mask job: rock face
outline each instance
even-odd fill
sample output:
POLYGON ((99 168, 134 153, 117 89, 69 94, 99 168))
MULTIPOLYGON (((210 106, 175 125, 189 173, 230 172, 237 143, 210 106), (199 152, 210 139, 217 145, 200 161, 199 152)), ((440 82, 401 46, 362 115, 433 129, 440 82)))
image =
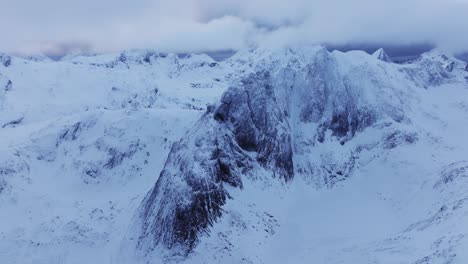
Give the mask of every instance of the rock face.
POLYGON ((249 76, 240 83, 238 88, 231 88, 222 97, 220 106, 214 111, 214 119, 222 125, 231 128, 236 143, 245 151, 256 152, 256 160, 262 167, 273 170, 273 176, 287 181, 292 178, 293 174, 292 149, 291 146, 291 133, 287 117, 288 114, 278 103, 277 95, 273 86, 272 86, 270 73, 266 72, 257 72, 249 76))
POLYGON ((223 206, 230 197, 227 187, 243 188, 243 176, 254 180, 263 171, 272 178, 287 183, 297 176, 307 177, 319 186, 331 186, 349 176, 354 166, 354 154, 350 154, 349 159, 343 163, 328 166, 316 161, 314 146, 338 141, 343 145, 359 133, 384 121, 397 124, 406 120, 404 98, 410 89, 404 85, 390 81, 386 76, 391 69, 380 68, 366 62, 372 58, 362 53, 353 55, 364 59, 360 62, 348 64, 347 55, 340 53, 332 54, 320 47, 315 49, 293 50, 282 50, 277 53, 263 53, 250 55, 261 58, 256 66, 236 84, 228 89, 217 106, 211 106, 197 123, 172 149, 157 183, 144 200, 139 212, 140 230, 138 248, 144 252, 150 252, 159 247, 186 254, 190 252, 197 243, 200 235, 208 233, 210 228, 223 214, 223 206), (310 127, 314 128, 310 134, 305 133, 310 127), (309 142, 308 146, 304 146, 303 142, 309 142))
POLYGON ((5 54, 1 54, 0 52, 0 64, 1 64, 5 67, 9 67, 11 64, 11 57, 5 54))
POLYGON ((8 91, 12 89, 12 85, 13 85, 11 80, 10 80, 0 73, 0 86, 1 90, 6 91, 8 91))
POLYGON ((237 87, 230 88, 222 98, 221 103, 214 111, 211 107, 187 136, 174 145, 158 181, 143 203, 141 214, 143 222, 143 239, 139 241, 139 246, 153 249, 158 243, 168 248, 176 248, 186 253, 193 248, 200 233, 204 233, 222 214, 221 208, 229 197, 225 185, 242 188, 242 175, 249 175, 254 169, 263 168, 273 172, 273 176, 287 182, 293 177, 293 169, 291 135, 285 114, 276 103, 276 97, 269 73, 260 72, 252 74, 237 87))
POLYGON ((13 86, 13 85, 12 81, 5 76, 0 73, 0 109, 1 111, 4 107, 4 102, 8 92, 12 90, 13 86))

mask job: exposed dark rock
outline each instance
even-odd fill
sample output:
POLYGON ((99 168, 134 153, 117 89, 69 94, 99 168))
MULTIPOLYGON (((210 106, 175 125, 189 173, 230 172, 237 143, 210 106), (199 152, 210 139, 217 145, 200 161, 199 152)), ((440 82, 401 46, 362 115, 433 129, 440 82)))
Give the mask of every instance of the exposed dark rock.
POLYGON ((69 127, 62 130, 59 135, 57 139, 56 146, 57 148, 62 142, 67 141, 73 141, 77 140, 81 133, 86 130, 95 125, 97 121, 93 120, 88 120, 84 121, 79 121, 75 123, 69 127))
POLYGON ((439 209, 432 213, 432 215, 425 219, 412 224, 405 229, 405 232, 416 230, 417 231, 422 231, 432 226, 437 225, 445 221, 449 218, 455 216, 456 213, 458 213, 458 210, 468 203, 468 197, 464 197, 464 198, 451 201, 444 204, 439 209))
POLYGON ((119 151, 114 148, 110 148, 108 154, 110 156, 108 160, 104 165, 104 168, 111 169, 121 164, 123 160, 126 156, 126 153, 123 153, 119 151))
POLYGON ((0 63, 5 67, 9 67, 11 65, 12 61, 11 57, 5 54, 0 54, 0 63))
POLYGON ((441 179, 436 183, 434 187, 437 187, 453 182, 458 179, 464 178, 468 179, 468 161, 458 161, 460 162, 455 162, 448 165, 444 167, 441 173, 441 179))
POLYGON ((97 178, 100 174, 100 170, 97 168, 90 168, 85 170, 85 174, 92 178, 97 178))
POLYGON ((57 153, 55 150, 41 149, 39 149, 36 158, 38 160, 49 162, 55 161, 57 157, 57 153))
POLYGON ((148 52, 144 55, 143 62, 150 64, 152 63, 152 59, 158 55, 154 52, 148 52))
POLYGON ((73 124, 70 128, 66 129, 60 134, 56 144, 57 147, 62 141, 73 141, 77 139, 80 131, 82 130, 82 123, 80 122, 76 122, 78 123, 73 124))
POLYGON ((135 142, 131 143, 125 151, 121 151, 115 148, 110 148, 108 151, 109 158, 105 163, 103 167, 107 169, 112 169, 117 166, 121 164, 125 158, 131 158, 137 151, 141 149, 139 140, 135 142))
POLYGON ((453 61, 451 61, 451 62, 447 64, 445 68, 448 72, 452 72, 453 71, 455 66, 455 62, 453 61))
POLYGON ((284 113, 279 107, 274 89, 271 84, 271 78, 269 73, 265 72, 260 72, 252 75, 242 81, 242 88, 231 88, 224 94, 221 100, 221 104, 215 112, 214 117, 217 121, 227 123, 226 125, 231 128, 237 143, 243 150, 250 151, 254 151, 258 153, 257 161, 264 167, 268 167, 275 168, 274 173, 286 180, 292 179, 293 171, 291 141, 290 128, 284 113))
POLYGON ((353 137, 357 132, 361 132, 366 128, 370 126, 375 122, 377 118, 375 114, 372 110, 364 108, 360 109, 354 109, 350 108, 344 111, 338 112, 333 114, 330 120, 327 120, 321 124, 318 128, 317 133, 317 140, 322 143, 324 142, 324 137, 325 133, 328 129, 332 131, 332 136, 335 136, 343 142, 345 142, 353 137))
POLYGON ((0 195, 6 190, 12 187, 11 186, 8 181, 18 175, 24 177, 31 172, 30 165, 23 159, 19 153, 16 153, 10 158, 0 160, 0 195))
POLYGON ((126 64, 127 62, 127 57, 125 53, 121 53, 119 57, 118 56, 118 61, 120 61, 122 63, 126 64))
POLYGON ((108 96, 111 103, 115 108, 124 109, 137 110, 141 108, 152 108, 155 104, 159 98, 160 94, 159 93, 159 89, 156 87, 140 93, 132 92, 126 90, 119 87, 113 86, 110 91, 108 96))
POLYGON ((5 180, 4 178, 3 180, 3 176, 0 176, 0 194, 2 193, 5 188, 6 190, 7 184, 5 180))
POLYGON ((392 149, 404 144, 412 144, 418 140, 418 137, 416 133, 412 133, 401 131, 395 131, 391 133, 386 135, 383 141, 383 145, 384 149, 392 149))
POLYGON ((2 124, 2 128, 10 127, 14 127, 18 125, 23 121, 24 117, 21 117, 19 118, 8 122, 3 125, 2 124))
POLYGON ((212 104, 208 104, 206 108, 206 112, 209 113, 213 113, 215 111, 216 107, 216 106, 212 104))
POLYGON ((5 86, 4 90, 6 91, 10 91, 12 88, 13 83, 12 82, 11 80, 8 80, 6 85, 5 86))
POLYGON ((190 83, 190 87, 193 88, 201 88, 202 86, 202 84, 200 83, 190 83))

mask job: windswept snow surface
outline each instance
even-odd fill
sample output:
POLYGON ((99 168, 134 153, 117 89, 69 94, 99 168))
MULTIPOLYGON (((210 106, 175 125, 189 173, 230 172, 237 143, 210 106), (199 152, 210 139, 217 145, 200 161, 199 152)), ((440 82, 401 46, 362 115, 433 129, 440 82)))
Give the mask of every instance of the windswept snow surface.
MULTIPOLYGON (((0 263, 335 263, 468 263, 468 74, 465 63, 437 51, 428 52, 412 63, 401 65, 359 51, 330 53, 321 47, 298 47, 290 49, 242 51, 224 61, 216 62, 206 55, 180 56, 137 51, 95 56, 70 56, 59 61, 23 59, 2 54, 0 68, 0 263), (152 236, 142 237, 141 210, 164 168, 171 184, 179 178, 172 166, 190 157, 199 162, 209 155, 184 146, 185 142, 208 142, 217 132, 212 128, 232 129, 211 117, 218 112, 222 95, 229 87, 244 89, 245 79, 257 84, 263 80, 251 79, 259 72, 268 72, 279 109, 287 109, 287 129, 291 134, 292 158, 295 176, 289 180, 272 176, 275 166, 267 162, 257 165, 257 152, 240 150, 250 171, 240 173, 243 188, 225 183, 222 187, 229 195, 221 209, 221 215, 198 234, 191 250, 154 243, 152 236), (363 109, 370 109, 373 122, 364 122, 359 117, 363 109), (349 116, 348 122, 333 121, 343 113, 349 116), (353 126, 354 117, 363 126, 353 126)), ((250 113, 264 109, 264 98, 261 93, 249 110, 235 109, 231 112, 250 113)), ((202 181, 207 168, 198 167, 202 181)), ((188 197, 176 196, 171 204, 188 197)), ((150 211, 148 221, 156 221, 150 211)), ((265 135, 274 135, 257 127, 265 135)), ((156 202, 154 209, 164 207, 156 202)))

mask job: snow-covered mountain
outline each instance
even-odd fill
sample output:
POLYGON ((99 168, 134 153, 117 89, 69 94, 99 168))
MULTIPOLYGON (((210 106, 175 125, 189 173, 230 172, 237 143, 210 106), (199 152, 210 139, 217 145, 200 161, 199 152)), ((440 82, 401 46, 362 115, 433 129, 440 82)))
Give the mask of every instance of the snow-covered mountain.
POLYGON ((203 54, 181 56, 138 51, 94 56, 68 56, 59 61, 0 55, 0 209, 3 213, 0 228, 0 263, 397 263, 464 263, 468 261, 468 184, 468 75, 467 64, 434 49, 411 63, 395 64, 382 49, 372 55, 359 51, 343 53, 317 46, 276 49, 256 49, 241 51, 228 59, 218 62, 203 54))
POLYGON ((389 55, 381 48, 377 50, 372 54, 372 55, 376 58, 383 61, 388 62, 393 62, 393 61, 389 55))

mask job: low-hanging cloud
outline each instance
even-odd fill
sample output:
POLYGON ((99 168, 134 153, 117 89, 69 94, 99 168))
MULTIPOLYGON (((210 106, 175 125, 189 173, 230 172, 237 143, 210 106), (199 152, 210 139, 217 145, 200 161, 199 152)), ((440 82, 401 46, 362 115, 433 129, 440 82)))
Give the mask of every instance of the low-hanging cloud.
POLYGON ((429 43, 455 52, 468 51, 468 0, 356 0, 352 1, 340 0, 290 0, 286 1, 266 0, 141 0, 134 1, 118 0, 82 0, 78 1, 56 0, 33 1, 29 0, 0 0, 0 30, 1 34, 0 51, 23 53, 58 53, 66 47, 85 47, 87 52, 107 52, 125 49, 154 49, 173 52, 187 52, 241 49, 252 45, 267 46, 277 46, 328 43, 335 45, 343 45, 351 43, 379 43, 401 45, 416 43, 429 43))

